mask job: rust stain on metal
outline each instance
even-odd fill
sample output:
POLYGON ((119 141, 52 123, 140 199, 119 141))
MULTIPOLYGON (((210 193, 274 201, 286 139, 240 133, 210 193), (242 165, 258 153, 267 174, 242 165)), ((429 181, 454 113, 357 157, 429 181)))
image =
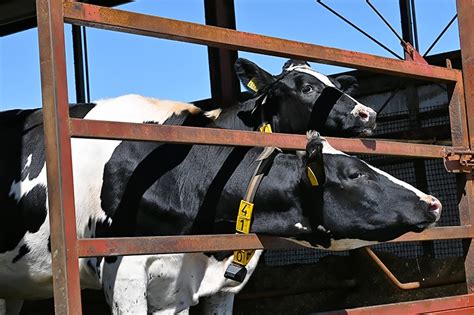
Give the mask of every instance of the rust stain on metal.
POLYGON ((295 58, 335 65, 344 66, 402 76, 439 81, 456 81, 458 70, 450 69, 418 63, 396 60, 362 53, 292 41, 288 40, 215 27, 129 12, 108 8, 102 8, 98 10, 96 6, 83 3, 64 3, 66 21, 99 28, 117 30, 141 35, 152 36, 234 50, 241 50, 283 57, 295 58), (89 10, 100 15, 88 14, 89 10))

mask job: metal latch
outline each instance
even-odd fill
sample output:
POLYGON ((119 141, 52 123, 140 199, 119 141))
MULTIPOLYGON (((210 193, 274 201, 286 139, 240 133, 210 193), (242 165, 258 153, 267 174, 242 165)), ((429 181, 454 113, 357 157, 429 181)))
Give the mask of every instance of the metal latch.
POLYGON ((444 166, 448 172, 457 173, 470 173, 473 171, 474 163, 474 151, 466 150, 456 150, 444 148, 444 166))

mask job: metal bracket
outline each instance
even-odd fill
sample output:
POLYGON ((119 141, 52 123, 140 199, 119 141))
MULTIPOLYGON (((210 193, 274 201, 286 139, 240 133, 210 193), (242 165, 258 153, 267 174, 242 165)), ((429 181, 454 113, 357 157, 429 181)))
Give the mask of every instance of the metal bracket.
POLYGON ((428 64, 428 63, 424 58, 409 42, 403 41, 401 43, 402 47, 403 46, 405 53, 405 59, 414 62, 424 64, 428 64))
POLYGON ((474 151, 468 150, 456 150, 444 148, 444 166, 448 172, 457 173, 472 173, 474 166, 474 151))

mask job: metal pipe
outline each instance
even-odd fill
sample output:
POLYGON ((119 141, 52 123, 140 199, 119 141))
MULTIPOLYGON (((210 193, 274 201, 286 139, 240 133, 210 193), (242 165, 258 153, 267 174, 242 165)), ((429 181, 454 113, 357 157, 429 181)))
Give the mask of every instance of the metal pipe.
POLYGON ((419 51, 419 44, 418 35, 417 24, 416 13, 415 0, 410 0, 411 12, 413 31, 414 42, 414 46, 417 51, 419 51))
POLYGON ((386 266, 378 257, 369 247, 364 247, 365 251, 392 282, 395 285, 399 288, 403 290, 410 290, 420 288, 420 282, 413 282, 403 283, 399 281, 396 277, 386 266))
POLYGON ((400 41, 400 42, 404 42, 404 40, 383 16, 377 9, 370 1, 371 0, 366 0, 366 2, 371 8, 379 17, 384 23, 392 32, 400 41))
POLYGON ((76 25, 72 25, 72 33, 73 51, 74 67, 75 79, 76 101, 78 103, 84 103, 85 101, 84 71, 84 68, 82 44, 81 26, 76 25))
POLYGON ((390 53, 399 59, 403 60, 405 58, 403 58, 392 50, 379 41, 359 27, 353 23, 333 9, 321 1, 323 0, 317 0, 317 2, 329 11, 351 26, 371 40, 390 53))
POLYGON ((457 17, 457 14, 454 15, 454 16, 447 25, 441 32, 438 36, 434 41, 423 55, 423 57, 426 57, 428 54, 441 38, 448 29, 450 27, 457 17))

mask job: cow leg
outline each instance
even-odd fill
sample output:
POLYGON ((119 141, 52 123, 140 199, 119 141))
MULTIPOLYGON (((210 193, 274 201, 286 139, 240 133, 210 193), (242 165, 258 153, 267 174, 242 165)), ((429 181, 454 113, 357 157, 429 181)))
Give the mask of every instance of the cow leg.
POLYGON ((202 314, 209 315, 231 315, 233 310, 234 294, 232 293, 227 293, 221 292, 223 293, 218 293, 201 299, 200 304, 202 304, 201 308, 202 310, 202 314))
POLYGON ((112 314, 122 315, 129 314, 148 314, 147 303, 147 292, 146 261, 142 256, 128 256, 124 257, 117 257, 116 261, 112 262, 103 261, 103 286, 105 297, 111 308, 112 314))

